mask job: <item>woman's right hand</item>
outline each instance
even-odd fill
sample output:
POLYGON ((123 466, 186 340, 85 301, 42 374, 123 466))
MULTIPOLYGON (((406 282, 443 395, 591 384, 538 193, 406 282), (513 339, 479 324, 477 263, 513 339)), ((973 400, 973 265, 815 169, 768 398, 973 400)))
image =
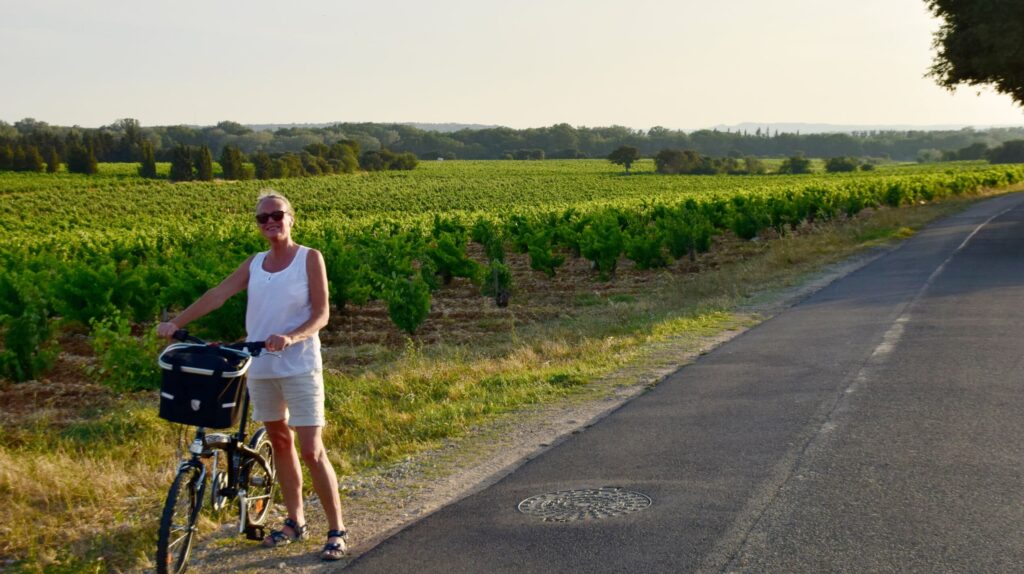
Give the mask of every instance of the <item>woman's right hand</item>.
POLYGON ((174 333, 179 330, 178 326, 172 322, 162 322, 157 325, 156 332, 158 336, 169 340, 173 337, 174 333))

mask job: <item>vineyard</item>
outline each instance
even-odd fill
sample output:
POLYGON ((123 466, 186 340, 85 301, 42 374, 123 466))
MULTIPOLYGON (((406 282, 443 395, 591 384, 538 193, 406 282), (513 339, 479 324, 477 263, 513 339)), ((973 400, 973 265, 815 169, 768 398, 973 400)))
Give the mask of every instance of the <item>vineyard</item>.
MULTIPOLYGON (((327 263, 333 308, 331 325, 323 332, 328 423, 323 437, 342 476, 385 465, 461 432, 489 416, 585 389, 588 381, 621 365, 650 341, 682 329, 716 331, 728 326, 730 304, 771 282, 774 271, 758 274, 749 262, 792 238, 793 243, 893 214, 892 229, 857 228, 846 254, 877 237, 900 235, 908 206, 1024 183, 1024 166, 977 163, 881 166, 873 172, 795 176, 665 176, 653 174, 652 161, 638 162, 629 177, 604 160, 423 162, 416 170, 271 181, 268 185, 290 197, 297 213, 295 240, 322 250, 327 263), (727 281, 714 273, 738 267, 727 281)), ((0 525, 0 555, 11 555, 28 565, 69 564, 68 569, 133 570, 152 558, 154 515, 174 457, 175 430, 156 417, 152 391, 158 383, 153 325, 164 310, 174 314, 265 245, 252 222, 254 197, 268 182, 171 182, 140 179, 134 165, 100 164, 99 175, 0 173, 0 179, 0 367, 0 418, 8 429, 0 446, 0 501, 20 520, 0 525)), ((242 337, 245 297, 237 297, 193 327, 209 338, 242 337)), ((821 263, 818 251, 799 256, 785 250, 760 268, 821 263)))
MULTIPOLYGON (((432 295, 460 276, 478 288, 481 306, 504 306, 516 291, 506 253, 526 254, 530 269, 551 278, 568 259, 589 261, 596 280, 609 281, 622 261, 641 269, 654 269, 710 250, 713 238, 726 233, 747 241, 768 230, 780 235, 803 224, 853 216, 868 207, 908 205, 1024 181, 1024 167, 975 164, 940 167, 900 166, 849 175, 672 177, 641 173, 626 177, 601 161, 489 162, 429 162, 415 172, 397 172, 275 181, 272 186, 291 198, 297 210, 296 240, 322 250, 327 263, 333 304, 337 310, 374 301, 384 304, 395 327, 414 335, 430 312, 432 295)), ((5 324, 0 374, 18 381, 40 376, 52 364, 57 323, 91 329, 97 341, 116 339, 135 325, 153 322, 163 310, 182 309, 263 245, 251 222, 252 201, 265 182, 174 183, 139 179, 124 165, 104 164, 101 176, 4 174, 0 179, 0 222, 8 238, 0 252, 0 312, 5 324)), ((244 302, 238 297, 196 326, 206 336, 231 339, 242 337, 244 302)), ((125 389, 152 387, 154 373, 136 374, 110 360, 115 385, 125 389)), ((128 351, 111 342, 103 350, 123 358, 128 351)))

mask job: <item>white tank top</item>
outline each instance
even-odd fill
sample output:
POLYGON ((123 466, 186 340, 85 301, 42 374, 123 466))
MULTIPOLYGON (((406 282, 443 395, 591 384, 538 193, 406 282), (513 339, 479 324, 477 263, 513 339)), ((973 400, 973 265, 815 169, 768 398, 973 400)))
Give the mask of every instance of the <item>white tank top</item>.
MULTIPOLYGON (((288 267, 276 273, 266 272, 262 266, 268 252, 258 253, 250 262, 246 318, 247 341, 262 341, 273 334, 284 335, 306 322, 312 313, 307 270, 308 248, 301 245, 288 267)), ((292 345, 275 355, 265 354, 254 358, 248 371, 249 379, 277 378, 317 373, 322 370, 319 335, 315 335, 292 345)))

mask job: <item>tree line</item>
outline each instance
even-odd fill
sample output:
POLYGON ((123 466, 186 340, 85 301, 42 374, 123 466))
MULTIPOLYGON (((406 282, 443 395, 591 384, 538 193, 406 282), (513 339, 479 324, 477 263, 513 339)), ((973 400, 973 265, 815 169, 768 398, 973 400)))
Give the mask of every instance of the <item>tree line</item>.
MULTIPOLYGON (((208 144, 192 145, 178 144, 166 154, 158 154, 153 142, 144 136, 136 137, 126 135, 108 147, 108 138, 90 134, 84 135, 71 131, 58 140, 35 137, 15 138, 11 141, 0 140, 0 171, 57 172, 63 162, 71 173, 97 174, 99 159, 95 150, 121 150, 115 154, 100 152, 101 161, 139 162, 139 175, 148 178, 157 178, 157 159, 171 163, 169 178, 173 181, 209 181, 213 179, 213 154, 208 144)), ((357 171, 410 170, 417 166, 418 158, 410 152, 397 153, 385 148, 360 153, 359 141, 341 140, 329 145, 317 142, 309 144, 297 153, 290 152, 270 153, 260 149, 248 156, 236 145, 226 144, 220 150, 219 160, 223 178, 231 180, 268 179, 350 173, 357 171)))
MULTIPOLYGON (((405 124, 342 123, 325 126, 281 127, 274 129, 256 129, 226 120, 212 126, 141 126, 136 119, 122 119, 100 128, 54 126, 29 118, 10 124, 0 120, 0 148, 34 146, 45 162, 51 155, 66 163, 74 153, 85 149, 100 162, 142 162, 145 146, 151 147, 155 161, 172 162, 177 146, 206 147, 217 158, 228 145, 251 157, 261 152, 275 159, 294 153, 307 171, 315 169, 309 158, 301 159, 310 146, 331 146, 338 142, 355 142, 362 153, 388 151, 397 155, 407 153, 426 159, 524 159, 603 158, 620 146, 635 146, 644 157, 652 157, 663 149, 693 150, 705 156, 738 158, 750 157, 871 157, 905 161, 940 159, 946 154, 976 145, 992 150, 1009 140, 1024 139, 1024 128, 967 129, 943 131, 872 131, 816 134, 780 133, 767 130, 744 131, 700 130, 692 132, 655 127, 645 131, 620 126, 600 127, 575 127, 565 124, 517 130, 504 127, 465 129, 452 132, 427 131, 405 124)), ((293 159, 286 159, 286 172, 297 165, 293 159)), ((314 157, 330 158, 311 152, 314 157)))

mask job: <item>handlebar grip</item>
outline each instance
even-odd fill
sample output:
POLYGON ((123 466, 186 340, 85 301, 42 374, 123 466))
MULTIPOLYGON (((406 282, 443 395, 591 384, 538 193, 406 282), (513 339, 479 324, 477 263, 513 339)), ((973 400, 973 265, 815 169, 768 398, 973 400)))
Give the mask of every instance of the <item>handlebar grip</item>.
POLYGON ((265 341, 247 341, 245 342, 240 342, 223 345, 225 347, 240 350, 244 350, 254 357, 260 355, 265 348, 265 341))
POLYGON ((175 331, 172 338, 181 342, 190 342, 200 344, 206 344, 206 342, 194 336, 189 335, 189 332, 185 329, 180 329, 175 331))

